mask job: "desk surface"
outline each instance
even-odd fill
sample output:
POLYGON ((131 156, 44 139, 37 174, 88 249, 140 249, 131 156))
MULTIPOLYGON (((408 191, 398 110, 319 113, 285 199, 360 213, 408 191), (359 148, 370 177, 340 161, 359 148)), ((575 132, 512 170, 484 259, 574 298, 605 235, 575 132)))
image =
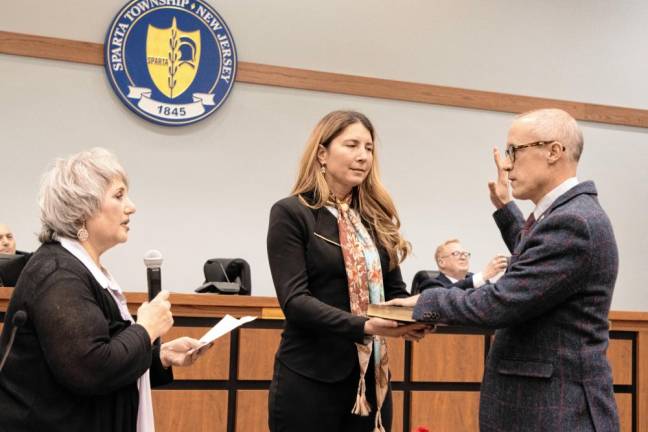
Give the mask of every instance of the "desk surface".
MULTIPOLYGON (((175 316, 194 317, 221 317, 227 314, 239 316, 254 315, 266 319, 284 319, 276 297, 271 297, 183 293, 172 293, 170 299, 172 306, 172 311, 175 316)), ((612 330, 618 330, 643 328, 648 329, 648 312, 638 311, 610 311, 609 318, 612 323, 612 330)), ((140 292, 125 292, 131 312, 135 312, 142 302, 147 301, 147 294, 140 292)), ((13 291, 12 287, 0 287, 0 312, 5 311, 13 291)))

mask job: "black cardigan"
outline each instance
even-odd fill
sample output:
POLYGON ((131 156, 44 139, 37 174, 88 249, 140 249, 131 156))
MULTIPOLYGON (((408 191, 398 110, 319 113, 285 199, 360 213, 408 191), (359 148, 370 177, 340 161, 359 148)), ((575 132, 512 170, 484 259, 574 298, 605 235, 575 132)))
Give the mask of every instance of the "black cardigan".
MULTIPOLYGON (((304 205, 295 195, 279 201, 271 208, 267 245, 270 267, 279 302, 286 318, 281 341, 276 359, 292 370, 304 376, 324 382, 338 382, 349 376, 358 362, 356 342, 362 342, 364 335, 364 323, 368 318, 351 314, 347 277, 342 252, 340 247, 337 220, 327 208, 312 209, 304 205)), ((389 271, 388 253, 379 247, 386 299, 408 296, 399 266, 389 271)))
POLYGON ((6 316, 0 345, 3 355, 7 346, 13 315, 19 310, 24 310, 28 316, 26 324, 17 332, 14 345, 4 369, 0 375, 0 431, 52 431, 135 432, 139 398, 137 379, 150 367, 152 385, 158 385, 173 381, 171 369, 165 370, 160 363, 159 350, 151 347, 149 336, 142 326, 123 320, 112 296, 100 286, 83 264, 58 243, 49 243, 41 246, 26 266, 13 293, 6 316))

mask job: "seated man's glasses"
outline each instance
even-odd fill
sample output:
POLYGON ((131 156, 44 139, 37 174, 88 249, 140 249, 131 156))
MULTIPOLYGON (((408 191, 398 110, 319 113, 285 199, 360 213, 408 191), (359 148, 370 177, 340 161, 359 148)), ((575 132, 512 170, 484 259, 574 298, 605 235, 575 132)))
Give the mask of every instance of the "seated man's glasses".
POLYGON ((441 258, 445 258, 451 256, 457 258, 461 256, 462 257, 469 258, 471 257, 471 253, 467 251, 454 251, 449 254, 441 257, 441 258))

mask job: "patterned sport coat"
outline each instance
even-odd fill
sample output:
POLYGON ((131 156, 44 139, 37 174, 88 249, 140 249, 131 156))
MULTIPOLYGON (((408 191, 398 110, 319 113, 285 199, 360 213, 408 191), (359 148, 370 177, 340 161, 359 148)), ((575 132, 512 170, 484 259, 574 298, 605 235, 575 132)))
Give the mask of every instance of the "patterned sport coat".
POLYGON ((470 325, 496 329, 495 338, 488 356, 481 389, 479 422, 481 431, 619 431, 619 423, 613 391, 611 371, 606 356, 609 337, 608 314, 618 269, 618 251, 610 221, 598 202, 594 182, 582 182, 560 196, 523 237, 519 236, 523 223, 523 217, 518 207, 512 202, 494 213, 494 218, 512 255, 508 271, 498 282, 475 289, 462 290, 457 288, 425 290, 421 295, 414 310, 415 319, 461 325, 470 325))

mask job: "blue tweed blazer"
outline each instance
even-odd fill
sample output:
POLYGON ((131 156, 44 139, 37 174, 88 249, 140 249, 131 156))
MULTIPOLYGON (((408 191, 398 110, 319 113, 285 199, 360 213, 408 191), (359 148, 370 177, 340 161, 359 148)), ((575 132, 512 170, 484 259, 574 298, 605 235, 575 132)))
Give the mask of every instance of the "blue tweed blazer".
POLYGON ((512 202, 494 213, 494 218, 512 255, 506 274, 496 283, 473 289, 426 290, 421 295, 414 310, 414 319, 460 325, 469 325, 496 329, 495 338, 488 357, 481 388, 479 423, 481 431, 619 431, 619 423, 613 391, 611 370, 606 357, 609 336, 608 327, 608 314, 618 269, 618 251, 610 221, 598 202, 594 182, 583 182, 561 195, 521 240, 519 234, 525 220, 518 207, 512 202))

